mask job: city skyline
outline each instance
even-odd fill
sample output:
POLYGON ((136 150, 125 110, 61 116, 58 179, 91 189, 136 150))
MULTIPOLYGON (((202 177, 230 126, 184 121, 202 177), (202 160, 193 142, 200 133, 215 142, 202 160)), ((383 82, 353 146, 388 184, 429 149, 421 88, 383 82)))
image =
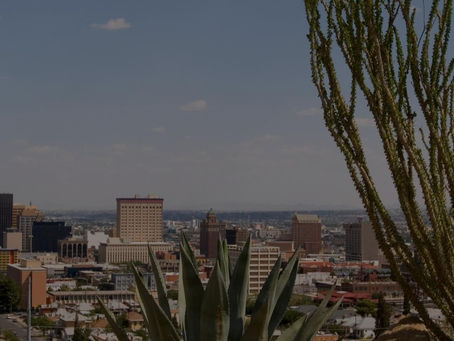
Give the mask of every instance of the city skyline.
MULTIPOLYGON (((280 4, 270 1, 216 4, 207 2, 169 4, 160 2, 131 4, 118 1, 83 1, 73 4, 50 1, 43 4, 29 3, 26 9, 11 0, 0 3, 2 13, 0 24, 4 47, 0 69, 0 88, 4 97, 0 106, 2 121, 0 126, 1 192, 14 192, 16 202, 31 202, 44 209, 111 209, 114 205, 112 198, 139 193, 151 193, 166 198, 167 209, 206 209, 210 207, 228 210, 249 209, 272 210, 279 209, 358 208, 362 207, 350 180, 342 158, 323 124, 319 101, 310 80, 308 43, 304 34, 307 30, 303 2, 293 1, 280 4)), ((376 174, 386 204, 393 206, 396 202, 393 189, 370 118, 366 111, 359 121, 371 158, 371 168, 376 174)))

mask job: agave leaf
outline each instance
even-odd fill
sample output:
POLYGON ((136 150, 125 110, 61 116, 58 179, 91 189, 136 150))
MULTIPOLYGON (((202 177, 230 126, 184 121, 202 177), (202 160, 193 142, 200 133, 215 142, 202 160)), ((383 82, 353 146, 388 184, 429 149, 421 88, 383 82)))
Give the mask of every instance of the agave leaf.
POLYGON ((217 262, 219 262, 220 268, 219 270, 222 272, 224 280, 225 280, 226 286, 228 289, 230 282, 230 276, 229 259, 226 244, 224 248, 225 241, 226 240, 222 241, 221 237, 220 233, 219 236, 217 244, 217 262))
POLYGON ((200 317, 201 305, 203 300, 204 290, 201 281, 199 277, 197 267, 192 263, 191 256, 188 252, 187 248, 183 244, 180 248, 180 261, 182 264, 182 271, 179 276, 182 276, 183 281, 186 310, 185 308, 184 335, 186 341, 200 341, 200 317))
POLYGON ((280 274, 277 286, 275 298, 275 304, 273 308, 273 311, 268 328, 268 334, 270 338, 277 327, 281 321, 286 311, 292 294, 295 281, 299 265, 299 250, 297 250, 286 265, 284 269, 280 274))
POLYGON ((181 257, 180 255, 179 268, 178 289, 178 302, 179 318, 180 326, 183 331, 185 330, 185 322, 186 300, 185 298, 186 296, 184 284, 183 279, 183 271, 181 257))
POLYGON ((310 315, 303 325, 298 334, 298 336, 293 340, 298 341, 311 341, 314 336, 324 324, 338 308, 341 303, 343 298, 339 299, 336 304, 329 308, 326 308, 329 298, 330 298, 335 287, 335 284, 318 308, 312 313, 310 315))
POLYGON ((298 334, 303 327, 304 323, 307 319, 307 315, 304 315, 292 324, 275 340, 278 341, 297 341, 296 336, 297 338, 298 334))
MULTIPOLYGON (((274 276, 278 277, 281 265, 281 257, 279 256, 274 265, 259 294, 254 305, 253 312, 253 314, 260 309, 260 308, 268 298, 271 286, 274 276)), ((272 304, 271 309, 273 309, 274 303, 273 301, 272 304)), ((274 291, 276 288, 273 288, 274 291)), ((274 296, 274 292, 272 293, 274 296)))
POLYGON ((211 274, 204 296, 201 308, 200 324, 201 334, 200 340, 205 341, 227 341, 229 330, 230 319, 229 312, 229 304, 226 285, 223 277, 223 273, 218 259, 212 274, 211 274))
POLYGON ((136 267, 132 267, 136 283, 136 287, 138 291, 142 304, 145 309, 144 313, 146 316, 148 323, 150 339, 157 334, 158 338, 152 341, 179 341, 179 336, 172 322, 147 289, 136 267))
POLYGON ((151 325, 149 320, 155 318, 152 316, 147 316, 147 309, 138 289, 137 284, 135 289, 136 293, 136 296, 140 305, 142 313, 144 320, 144 324, 146 327, 148 331, 149 335, 149 340, 158 340, 159 338, 159 334, 158 330, 151 325))
POLYGON ((270 319, 274 304, 280 264, 280 259, 279 257, 265 284, 260 294, 265 290, 264 299, 262 303, 259 307, 257 311, 253 312, 250 323, 240 341, 258 340, 257 341, 268 341, 268 324, 270 319), (264 288, 266 284, 267 288, 264 288))
POLYGON ((180 252, 183 247, 185 249, 195 269, 196 268, 197 270, 198 265, 194 254, 192 249, 188 241, 187 240, 186 236, 183 231, 181 234, 180 243, 180 252))
POLYGON ((170 307, 168 302, 166 286, 162 272, 155 255, 155 254, 148 243, 148 248, 149 258, 151 263, 152 269, 154 276, 158 295, 159 305, 164 311, 167 315, 170 320, 171 318, 170 307))
POLYGON ((249 235, 246 243, 241 252, 234 268, 228 291, 230 306, 230 323, 229 340, 234 341, 239 340, 243 333, 244 324, 246 307, 248 293, 250 260, 251 248, 250 249, 251 240, 249 235))
POLYGON ((97 297, 98 302, 100 305, 102 310, 112 329, 112 330, 117 337, 119 341, 129 341, 129 339, 125 331, 122 327, 118 325, 115 317, 111 311, 107 308, 99 297, 97 297))

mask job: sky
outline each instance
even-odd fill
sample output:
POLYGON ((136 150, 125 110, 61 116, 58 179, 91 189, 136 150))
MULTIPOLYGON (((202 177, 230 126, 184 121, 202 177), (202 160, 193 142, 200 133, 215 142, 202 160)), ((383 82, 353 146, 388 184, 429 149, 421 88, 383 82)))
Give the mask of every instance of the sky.
MULTIPOLYGON (((45 1, 3 0, 0 6, 0 192, 13 192, 15 202, 32 203, 44 209, 115 209, 115 197, 153 194, 164 198, 166 209, 270 210, 286 209, 295 210, 357 208, 361 206, 341 156, 323 123, 319 101, 310 79, 309 52, 303 0, 278 1, 264 0, 236 1, 117 1, 113 0, 45 1)), ((359 122, 371 159, 370 164, 386 203, 391 205, 396 201, 369 115, 366 111, 359 122)))

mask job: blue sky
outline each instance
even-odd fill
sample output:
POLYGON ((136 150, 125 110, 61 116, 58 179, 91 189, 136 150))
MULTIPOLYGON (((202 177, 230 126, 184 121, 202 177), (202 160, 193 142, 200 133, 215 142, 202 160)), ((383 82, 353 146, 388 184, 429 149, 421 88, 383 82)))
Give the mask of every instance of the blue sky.
MULTIPOLYGON (((33 202, 44 209, 99 209, 114 208, 114 197, 150 193, 164 197, 166 208, 273 209, 355 208, 360 206, 342 159, 323 124, 315 91, 310 80, 309 57, 303 1, 299 0, 275 1, 20 1, 5 1, 0 2, 0 115, 1 119, 0 132, 0 191, 14 192, 16 202, 33 202)), ((372 142, 370 151, 373 171, 388 203, 393 203, 393 195, 376 142, 372 142)), ((366 140, 375 141, 366 112, 362 124, 366 140)))

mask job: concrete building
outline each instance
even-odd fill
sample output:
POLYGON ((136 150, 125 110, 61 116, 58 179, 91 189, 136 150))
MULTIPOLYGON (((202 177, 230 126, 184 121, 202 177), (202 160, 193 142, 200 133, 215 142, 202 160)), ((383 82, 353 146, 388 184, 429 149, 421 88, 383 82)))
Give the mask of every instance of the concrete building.
POLYGON ((13 194, 9 193, 0 193, 0 245, 3 245, 3 234, 6 230, 7 229, 12 227, 13 201, 13 194))
POLYGON ((357 223, 344 224, 345 234, 345 245, 346 261, 364 261, 377 260, 381 259, 379 248, 373 229, 369 221, 359 218, 357 223))
POLYGON ((220 236, 224 240, 226 236, 226 225, 217 220, 215 212, 211 208, 207 214, 205 219, 200 222, 200 253, 204 255, 208 258, 216 258, 217 250, 217 243, 220 236))
POLYGON ((68 263, 73 263, 88 262, 88 244, 85 239, 68 237, 62 240, 58 240, 58 257, 60 261, 68 263))
POLYGON ((99 249, 99 263, 123 263, 137 261, 147 264, 149 263, 148 244, 154 252, 167 252, 173 250, 173 245, 165 242, 153 242, 149 243, 145 242, 131 242, 119 239, 120 238, 109 238, 107 243, 101 243, 99 249))
POLYGON ((163 199, 150 196, 146 198, 140 198, 137 194, 135 198, 117 198, 117 236, 131 242, 161 242, 163 239, 163 199))
MULTIPOLYGON (((251 252, 249 276, 249 294, 257 294, 261 289, 273 267, 280 254, 280 250, 279 247, 263 246, 251 246, 251 252)), ((232 265, 234 267, 244 246, 228 245, 228 250, 232 265)))
POLYGON ((124 302, 128 302, 132 303, 135 302, 135 293, 128 291, 62 291, 58 292, 50 292, 49 294, 54 302, 65 304, 92 303, 98 303, 98 297, 105 303, 113 301, 124 302))
POLYGON ((36 308, 43 304, 46 304, 46 277, 47 279, 46 269, 42 267, 40 261, 22 259, 19 264, 9 264, 7 268, 7 276, 10 278, 19 286, 21 294, 21 306, 24 310, 27 306, 28 294, 28 278, 31 277, 31 304, 33 308, 36 308))
POLYGON ((3 234, 3 247, 6 248, 19 249, 17 250, 22 251, 22 233, 14 229, 7 229, 3 234))
POLYGON ((32 252, 33 246, 32 236, 33 234, 33 224, 42 220, 44 216, 42 212, 34 206, 30 205, 31 206, 26 206, 20 211, 20 215, 16 216, 18 223, 18 231, 22 233, 22 250, 26 252, 32 252))
MULTIPOLYGON (((135 284, 135 279, 133 273, 112 273, 111 278, 111 282, 113 283, 115 290, 130 290, 135 284)), ((143 278, 146 286, 148 290, 152 291, 156 291, 156 284, 155 279, 153 273, 144 273, 143 278)))
POLYGON ((18 256, 19 250, 17 249, 12 249, 0 248, 0 272, 6 272, 8 264, 14 264, 18 262, 18 256))
POLYGON ((307 214, 297 214, 295 213, 292 218, 292 226, 291 230, 292 234, 292 239, 295 244, 295 248, 301 247, 308 253, 320 253, 321 247, 321 228, 322 226, 321 221, 317 215, 307 214))

